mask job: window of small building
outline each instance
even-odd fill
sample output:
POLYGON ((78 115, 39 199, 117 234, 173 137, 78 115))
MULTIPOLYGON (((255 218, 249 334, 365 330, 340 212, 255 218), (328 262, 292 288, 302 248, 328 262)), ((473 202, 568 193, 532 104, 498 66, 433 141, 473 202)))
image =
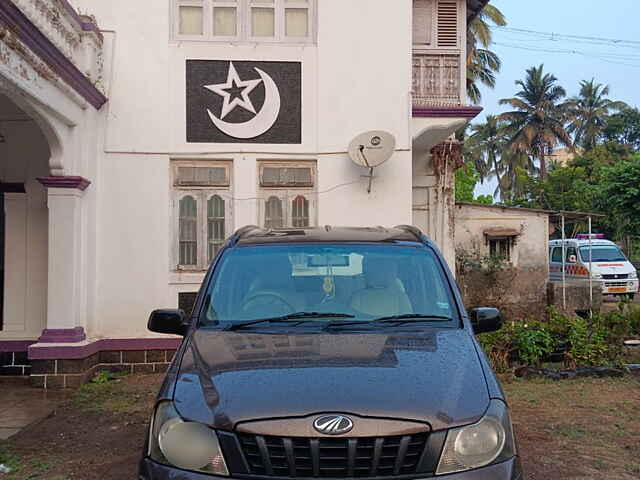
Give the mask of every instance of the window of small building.
POLYGON ((176 161, 172 164, 174 205, 175 245, 171 260, 176 270, 200 271, 205 270, 223 245, 232 228, 231 209, 232 202, 231 191, 231 162, 176 161))
POLYGON ((293 162, 289 163, 268 162, 259 162, 259 185, 261 200, 261 222, 265 228, 277 229, 282 228, 304 228, 316 225, 315 213, 316 195, 315 189, 316 177, 316 162, 293 162))
POLYGON ((489 249, 489 253, 492 258, 499 258, 507 261, 511 260, 512 247, 513 241, 513 237, 492 237, 488 239, 489 249))
POLYGON ((175 18, 174 25, 175 37, 180 40, 215 41, 279 42, 307 43, 312 41, 315 6, 315 0, 172 0, 175 18))

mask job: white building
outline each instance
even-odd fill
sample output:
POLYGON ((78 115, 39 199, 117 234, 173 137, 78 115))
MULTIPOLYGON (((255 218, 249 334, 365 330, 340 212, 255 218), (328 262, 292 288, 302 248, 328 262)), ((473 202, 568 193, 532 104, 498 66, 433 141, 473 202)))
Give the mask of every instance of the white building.
POLYGON ((208 263, 225 237, 246 223, 270 226, 416 224, 434 239, 453 262, 452 171, 459 158, 458 146, 446 139, 481 110, 465 104, 466 24, 489 0, 153 0, 7 0, 0 3, 0 188, 4 210, 0 237, 4 243, 0 367, 4 373, 31 373, 34 384, 52 387, 77 385, 98 362, 145 370, 163 368, 177 340, 151 336, 146 330, 147 315, 155 307, 174 307, 198 289, 208 263), (350 161, 347 146, 356 135, 376 129, 393 134, 397 143, 391 159, 376 170, 370 194, 365 170, 350 161))

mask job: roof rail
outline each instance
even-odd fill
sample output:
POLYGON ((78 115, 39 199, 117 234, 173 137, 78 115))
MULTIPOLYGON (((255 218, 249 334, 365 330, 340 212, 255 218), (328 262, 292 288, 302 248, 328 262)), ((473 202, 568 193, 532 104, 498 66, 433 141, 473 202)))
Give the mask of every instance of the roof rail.
POLYGON ((420 241, 422 242, 424 238, 427 238, 422 231, 418 228, 414 226, 408 225, 398 225, 394 227, 394 228, 402 230, 412 234, 420 241))
POLYGON ((238 241, 249 233, 255 230, 260 230, 260 227, 253 225, 249 225, 242 227, 234 232, 231 236, 229 240, 230 240, 230 245, 235 245, 238 241))

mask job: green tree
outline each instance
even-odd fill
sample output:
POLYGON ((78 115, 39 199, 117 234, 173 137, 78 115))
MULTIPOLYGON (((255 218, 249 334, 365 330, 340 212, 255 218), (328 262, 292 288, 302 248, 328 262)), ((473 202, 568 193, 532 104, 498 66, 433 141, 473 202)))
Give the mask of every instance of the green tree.
POLYGON ((580 94, 569 100, 570 118, 568 130, 574 137, 574 145, 582 147, 588 150, 593 149, 603 136, 609 115, 613 111, 621 110, 627 106, 624 102, 613 101, 607 98, 609 94, 609 86, 597 83, 593 80, 580 82, 580 94))
POLYGON ((632 108, 628 107, 610 116, 607 121, 604 131, 604 136, 606 140, 626 145, 636 150, 640 150, 640 110, 636 108, 632 108))
POLYGON ((504 26, 508 23, 501 11, 492 5, 486 5, 469 25, 467 37, 467 94, 470 100, 477 105, 481 100, 479 84, 483 84, 491 88, 495 88, 496 74, 501 70, 501 60, 490 48, 493 42, 491 25, 504 26))
POLYGON ((475 189, 479 181, 480 176, 472 162, 467 161, 464 166, 456 170, 455 175, 455 202, 465 202, 489 204, 493 204, 493 197, 489 195, 483 195, 476 197, 474 194, 475 189))
POLYGON ((514 154, 526 154, 538 161, 540 179, 545 180, 547 173, 547 156, 555 146, 560 145, 572 147, 572 141, 565 127, 568 116, 568 104, 562 101, 566 95, 565 90, 557 82, 557 78, 549 73, 543 73, 544 65, 527 69, 525 79, 516 81, 520 89, 513 98, 500 99, 500 104, 512 106, 514 110, 500 114, 499 118, 507 123, 507 133, 509 137, 506 148, 514 154))
POLYGON ((505 185, 502 178, 504 168, 501 159, 501 155, 507 142, 504 133, 504 126, 497 117, 493 115, 488 115, 485 122, 471 125, 471 134, 468 138, 465 147, 466 155, 469 160, 473 162, 480 176, 480 181, 484 181, 487 178, 495 178, 498 184, 494 196, 499 194, 502 199, 505 195, 505 185))
POLYGON ((604 168, 598 197, 600 210, 608 213, 608 218, 604 220, 616 233, 617 239, 627 235, 636 237, 640 236, 640 152, 630 159, 617 162, 604 168))

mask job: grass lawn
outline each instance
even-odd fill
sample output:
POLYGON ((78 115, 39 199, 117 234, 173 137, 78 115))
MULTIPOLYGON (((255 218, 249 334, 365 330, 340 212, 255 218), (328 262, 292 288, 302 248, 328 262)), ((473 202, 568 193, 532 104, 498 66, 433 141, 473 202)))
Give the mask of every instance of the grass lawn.
MULTIPOLYGON (((514 421, 527 479, 640 479, 640 380, 628 377, 621 379, 585 379, 561 381, 524 380, 504 381, 503 385, 512 407, 514 421)), ((0 474, 0 480, 100 480, 135 480, 137 463, 144 440, 145 429, 151 407, 162 377, 158 375, 117 377, 99 377, 100 382, 86 385, 68 401, 59 407, 53 416, 25 430, 8 441, 0 443, 0 463, 10 466, 12 474, 0 474)))

